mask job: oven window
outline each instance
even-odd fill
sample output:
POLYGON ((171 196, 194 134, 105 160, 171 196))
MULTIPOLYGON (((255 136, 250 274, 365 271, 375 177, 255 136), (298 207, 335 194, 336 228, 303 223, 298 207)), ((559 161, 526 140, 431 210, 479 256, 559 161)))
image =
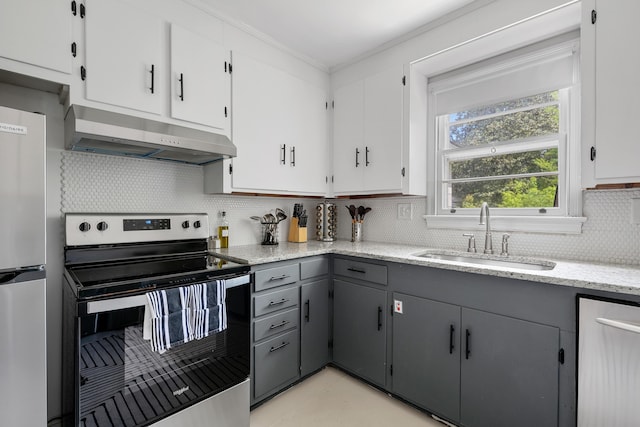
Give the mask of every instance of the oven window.
POLYGON ((79 375, 79 409, 80 425, 113 426, 130 426, 147 425, 224 390, 245 380, 249 374, 249 306, 248 285, 227 289, 227 329, 203 339, 176 346, 162 354, 152 351, 150 341, 143 340, 144 307, 138 307, 84 316, 81 320, 79 375))

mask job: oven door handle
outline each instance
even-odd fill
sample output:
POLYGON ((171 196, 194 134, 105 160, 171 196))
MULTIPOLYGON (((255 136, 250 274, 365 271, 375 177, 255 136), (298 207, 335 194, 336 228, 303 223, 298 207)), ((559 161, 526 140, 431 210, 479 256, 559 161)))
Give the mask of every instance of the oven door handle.
POLYGON ((94 314, 142 306, 146 305, 147 299, 146 294, 138 295, 119 298, 87 302, 87 314, 94 314))

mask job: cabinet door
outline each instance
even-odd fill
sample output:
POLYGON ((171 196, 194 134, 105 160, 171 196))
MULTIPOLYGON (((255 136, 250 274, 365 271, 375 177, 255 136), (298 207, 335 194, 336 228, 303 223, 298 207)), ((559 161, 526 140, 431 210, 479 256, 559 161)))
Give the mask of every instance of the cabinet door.
POLYGON ((393 340, 393 369, 392 386, 393 392, 430 411, 453 421, 458 421, 460 409, 460 307, 453 305, 397 293, 394 293, 393 340), (401 304, 401 311, 395 306, 401 304))
POLYGON ((301 317, 300 321, 301 327, 301 375, 305 376, 325 366, 329 361, 330 356, 329 351, 329 279, 312 282, 301 286, 301 317))
POLYGON ((402 111, 403 103, 402 66, 397 66, 389 69, 365 79, 364 84, 364 154, 363 158, 364 170, 363 190, 367 192, 384 193, 402 191, 402 111))
POLYGON ((233 140, 239 153, 233 160, 232 188, 236 190, 249 190, 261 192, 288 193, 324 193, 325 173, 324 151, 326 146, 325 137, 326 113, 324 91, 283 71, 241 54, 233 52, 232 96, 233 102, 233 140), (310 185, 319 182, 321 187, 310 185))
POLYGON ((360 191, 362 186, 364 163, 364 153, 362 153, 364 138, 363 130, 364 122, 364 81, 359 81, 337 89, 334 93, 334 130, 333 153, 333 188, 335 194, 345 194, 360 191))
POLYGON ((230 78, 227 69, 228 58, 229 54, 220 44, 173 24, 171 24, 171 116, 174 118, 201 124, 220 129, 226 129, 230 112, 230 78))
POLYGON ((86 99, 157 114, 161 114, 162 98, 166 96, 166 91, 160 87, 160 74, 167 71, 162 69, 164 64, 162 52, 163 41, 161 27, 161 20, 148 12, 136 9, 127 3, 116 0, 104 1, 87 0, 87 14, 85 18, 86 46, 86 99))
POLYGON ((474 310, 462 308, 462 312, 461 399, 460 423, 467 426, 507 427, 516 425, 522 427, 556 426, 558 422, 558 394, 559 366, 558 357, 560 337, 557 328, 474 310))
POLYGON ((70 3, 66 0, 38 0, 34 1, 14 0, 3 0, 0 16, 0 46, 0 56, 6 58, 66 73, 71 73, 72 58, 70 51, 72 29, 70 3))
POLYGON ((299 371, 299 334, 298 330, 294 330, 254 346, 254 397, 256 400, 269 394, 272 394, 288 384, 298 379, 299 371))
POLYGON ((334 279, 334 362, 344 368, 374 383, 384 387, 386 376, 386 291, 372 288, 334 279))
POLYGON ((620 182, 633 182, 640 181, 640 169, 638 162, 640 155, 640 145, 637 140, 637 130, 631 124, 635 122, 640 112, 640 105, 637 100, 640 96, 640 88, 637 84, 638 75, 637 71, 640 67, 640 50, 623 47, 626 42, 638 39, 640 32, 637 25, 637 17, 640 13, 640 3, 634 0, 596 0, 597 21, 595 25, 596 95, 596 119, 595 134, 597 151, 595 161, 595 171, 596 179, 614 179, 620 182))

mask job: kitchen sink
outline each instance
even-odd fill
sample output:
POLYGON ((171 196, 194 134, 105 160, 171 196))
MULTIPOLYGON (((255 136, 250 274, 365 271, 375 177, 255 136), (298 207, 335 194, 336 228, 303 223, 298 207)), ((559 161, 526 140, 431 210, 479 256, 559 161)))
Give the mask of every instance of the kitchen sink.
POLYGON ((517 260, 504 258, 500 259, 478 256, 458 254, 458 255, 442 253, 426 252, 414 254, 412 255, 421 258, 458 262, 476 265, 482 265, 498 267, 505 267, 524 270, 534 270, 538 271, 551 270, 555 267, 555 263, 538 260, 517 260))

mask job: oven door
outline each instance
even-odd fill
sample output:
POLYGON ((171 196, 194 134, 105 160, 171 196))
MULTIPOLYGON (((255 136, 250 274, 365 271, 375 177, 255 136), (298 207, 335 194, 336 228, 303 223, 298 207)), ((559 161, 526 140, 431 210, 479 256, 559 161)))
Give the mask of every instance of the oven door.
POLYGON ((80 303, 78 328, 79 344, 77 348, 77 395, 76 425, 113 426, 137 426, 150 424, 244 381, 248 378, 250 369, 250 329, 249 283, 227 288, 226 308, 227 312, 227 329, 199 340, 176 346, 162 354, 152 351, 150 341, 143 340, 143 328, 145 295, 139 295, 80 303))

